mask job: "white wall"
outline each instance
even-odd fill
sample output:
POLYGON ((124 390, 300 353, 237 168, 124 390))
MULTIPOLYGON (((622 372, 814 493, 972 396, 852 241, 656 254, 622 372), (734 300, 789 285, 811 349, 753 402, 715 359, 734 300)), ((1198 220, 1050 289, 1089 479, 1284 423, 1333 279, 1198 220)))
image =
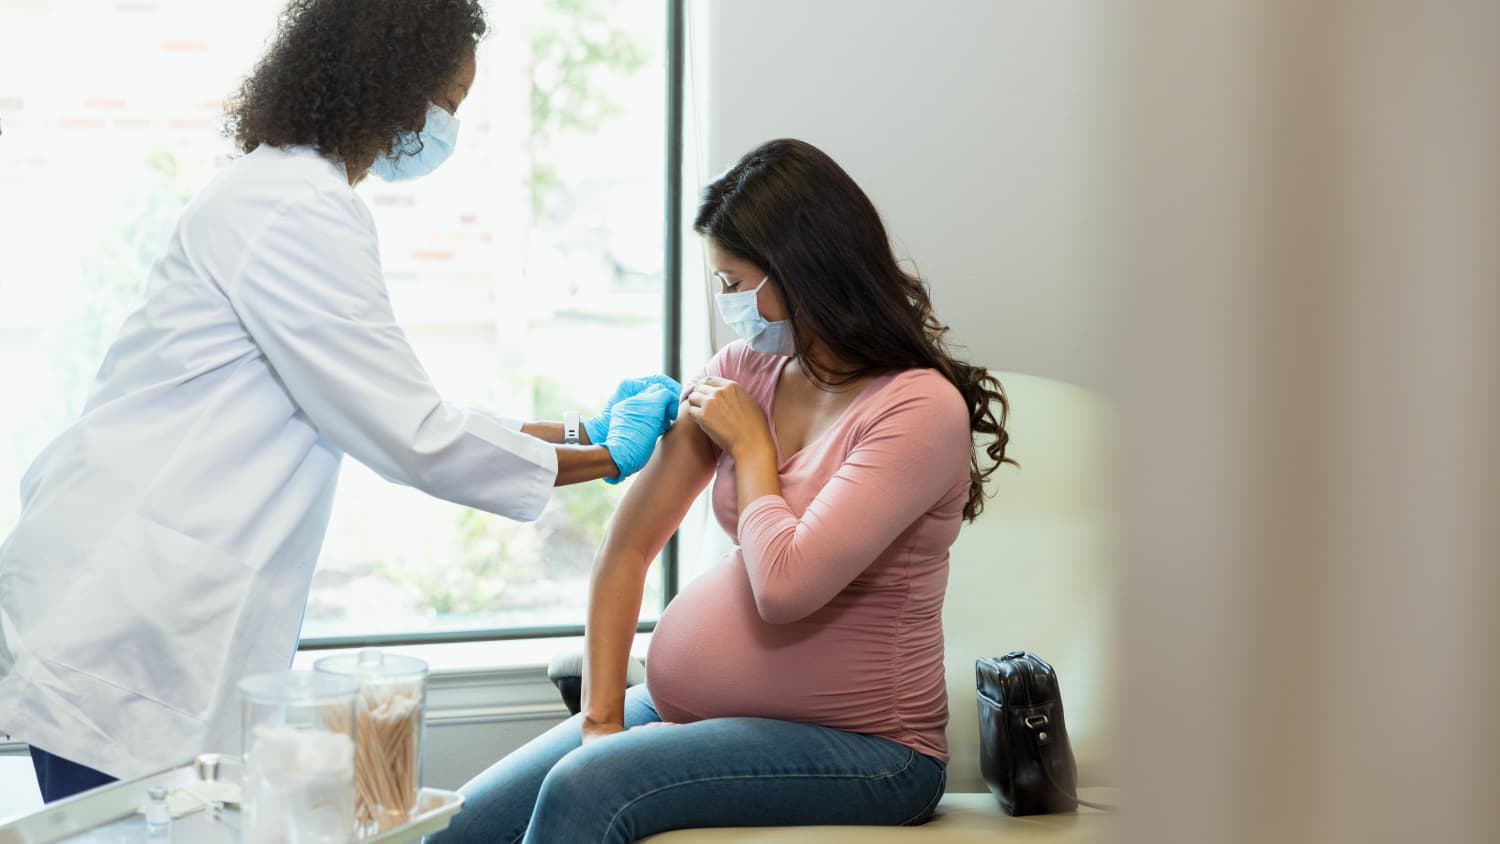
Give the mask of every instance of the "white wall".
POLYGON ((688 129, 704 147, 700 172, 685 175, 700 185, 762 141, 795 136, 821 147, 850 172, 881 210, 900 256, 913 258, 932 286, 936 309, 974 361, 992 368, 1030 373, 1095 387, 1101 380, 1091 359, 1092 341, 1106 316, 1093 218, 1098 189, 1097 77, 1099 25, 1084 2, 987 0, 690 0, 694 36, 708 40, 692 59, 703 72, 704 121, 688 129))

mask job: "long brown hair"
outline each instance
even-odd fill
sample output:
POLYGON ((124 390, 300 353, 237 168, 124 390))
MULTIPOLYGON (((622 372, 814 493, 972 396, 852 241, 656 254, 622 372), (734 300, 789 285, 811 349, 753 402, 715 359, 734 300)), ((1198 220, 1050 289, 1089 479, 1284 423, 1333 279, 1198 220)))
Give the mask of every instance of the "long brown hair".
POLYGON ((968 407, 973 435, 992 439, 983 449, 989 460, 982 466, 977 452, 971 459, 969 495, 962 514, 971 522, 984 508, 986 480, 1003 463, 1016 463, 1004 455, 1009 438, 1004 426, 1010 408, 1001 383, 983 368, 956 358, 943 340, 949 328, 935 318, 926 282, 899 267, 877 209, 852 178, 825 153, 804 141, 783 138, 760 145, 704 189, 694 224, 695 231, 731 254, 758 265, 776 279, 786 301, 794 336, 816 336, 847 368, 830 371, 813 363, 799 344, 796 356, 806 372, 827 388, 868 376, 915 368, 935 368, 959 390, 968 407))

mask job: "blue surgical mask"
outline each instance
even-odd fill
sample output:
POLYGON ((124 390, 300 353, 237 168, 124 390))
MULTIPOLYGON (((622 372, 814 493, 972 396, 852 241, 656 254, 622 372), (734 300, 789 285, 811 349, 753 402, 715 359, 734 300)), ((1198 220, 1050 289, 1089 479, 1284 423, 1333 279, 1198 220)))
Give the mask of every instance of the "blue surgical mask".
POLYGON ((758 304, 758 291, 768 280, 768 275, 753 290, 738 292, 716 294, 716 303, 721 317, 753 350, 764 354, 786 356, 795 354, 796 346, 789 320, 768 321, 760 314, 758 304))
POLYGON ((449 158, 456 147, 459 122, 451 113, 433 103, 429 103, 424 125, 420 132, 408 132, 399 137, 394 147, 394 152, 385 152, 376 157, 370 168, 371 173, 386 182, 398 182, 427 175, 449 158), (414 154, 402 155, 405 150, 411 150, 414 154))

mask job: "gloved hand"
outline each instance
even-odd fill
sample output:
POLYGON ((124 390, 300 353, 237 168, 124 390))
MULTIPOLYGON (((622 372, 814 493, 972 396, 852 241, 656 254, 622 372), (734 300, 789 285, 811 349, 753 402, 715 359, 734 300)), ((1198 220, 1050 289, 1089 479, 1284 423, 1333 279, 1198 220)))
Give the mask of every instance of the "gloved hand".
POLYGON ((610 484, 618 483, 643 468, 651 456, 658 438, 669 425, 677 410, 680 391, 660 384, 652 384, 640 392, 614 403, 611 409, 607 432, 602 443, 620 472, 619 477, 606 479, 610 484))
POLYGON ((679 398, 673 402, 661 433, 665 433, 677 416, 681 390, 681 385, 674 379, 664 374, 654 374, 642 378, 628 379, 621 381, 599 415, 584 421, 583 426, 591 443, 602 444, 607 436, 613 406, 622 400, 632 397, 654 385, 659 385, 673 391, 679 398))

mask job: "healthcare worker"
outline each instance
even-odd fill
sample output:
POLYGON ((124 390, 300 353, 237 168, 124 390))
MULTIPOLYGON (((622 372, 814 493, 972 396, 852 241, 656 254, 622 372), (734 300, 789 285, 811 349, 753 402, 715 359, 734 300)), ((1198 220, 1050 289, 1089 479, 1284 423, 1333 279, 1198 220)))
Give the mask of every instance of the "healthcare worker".
POLYGON ((242 152, 187 206, 165 253, 150 272, 144 299, 108 350, 82 416, 41 453, 21 481, 22 515, 0 551, 0 730, 30 745, 44 796, 49 801, 110 781, 169 767, 206 750, 238 750, 237 682, 245 675, 286 668, 293 657, 342 457, 346 453, 388 478, 453 502, 520 520, 536 519, 555 485, 630 475, 641 468, 677 409, 679 387, 665 375, 622 383, 608 407, 571 436, 564 423, 519 423, 442 401, 392 316, 371 214, 351 187, 369 172, 389 180, 419 177, 441 164, 457 142, 457 112, 475 75, 475 47, 486 26, 474 0, 295 0, 284 14, 278 35, 231 105, 229 125, 242 152))

